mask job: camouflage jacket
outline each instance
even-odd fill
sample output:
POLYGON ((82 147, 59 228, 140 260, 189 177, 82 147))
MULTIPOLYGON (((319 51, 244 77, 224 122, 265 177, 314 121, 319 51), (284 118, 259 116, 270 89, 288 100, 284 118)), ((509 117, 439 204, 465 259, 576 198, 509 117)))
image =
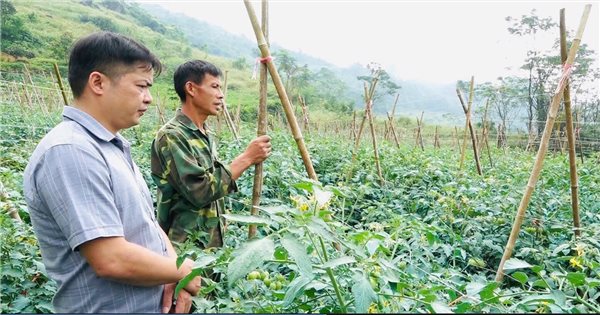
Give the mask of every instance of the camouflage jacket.
POLYGON ((157 217, 160 225, 172 241, 183 242, 190 236, 197 240, 197 245, 204 248, 223 246, 223 236, 224 218, 220 217, 225 210, 224 196, 237 190, 236 182, 232 179, 229 166, 221 163, 217 157, 216 147, 213 135, 209 133, 205 134, 184 114, 178 109, 175 116, 159 130, 152 144, 151 157, 151 169, 152 177, 158 189, 157 194, 157 217))

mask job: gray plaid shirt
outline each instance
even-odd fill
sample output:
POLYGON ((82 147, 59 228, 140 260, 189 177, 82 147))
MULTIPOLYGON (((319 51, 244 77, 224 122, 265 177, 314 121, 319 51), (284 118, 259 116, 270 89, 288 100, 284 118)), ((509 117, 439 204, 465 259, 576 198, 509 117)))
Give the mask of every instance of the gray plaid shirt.
POLYGON ((30 159, 24 174, 24 192, 34 230, 39 243, 43 260, 49 276, 57 282, 58 289, 53 301, 56 312, 63 313, 103 312, 124 313, 160 312, 163 286, 144 287, 125 284, 98 277, 79 251, 77 246, 100 237, 122 236, 127 240, 167 257, 167 248, 154 215, 150 193, 137 166, 131 159, 129 142, 119 135, 113 135, 88 114, 73 107, 65 107, 63 112, 64 120, 49 132, 37 146, 30 159))

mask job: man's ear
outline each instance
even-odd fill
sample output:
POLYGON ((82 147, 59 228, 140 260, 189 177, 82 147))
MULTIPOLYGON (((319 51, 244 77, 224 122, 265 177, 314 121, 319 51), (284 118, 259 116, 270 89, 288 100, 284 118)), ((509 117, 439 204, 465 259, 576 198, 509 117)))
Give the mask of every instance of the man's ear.
POLYGON ((192 98, 195 94, 195 87, 193 82, 189 81, 187 81, 184 86, 184 91, 186 95, 190 95, 192 98))
POLYGON ((99 95, 105 94, 104 93, 106 88, 107 80, 108 82, 108 77, 101 73, 97 71, 93 71, 95 72, 91 72, 88 78, 88 85, 90 89, 94 94, 99 95))

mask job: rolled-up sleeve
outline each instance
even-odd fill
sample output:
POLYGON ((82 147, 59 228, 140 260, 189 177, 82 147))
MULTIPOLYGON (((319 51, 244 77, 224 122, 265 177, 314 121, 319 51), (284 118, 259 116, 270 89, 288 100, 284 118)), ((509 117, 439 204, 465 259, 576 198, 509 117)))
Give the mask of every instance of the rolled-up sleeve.
POLYGON ((203 208, 232 192, 237 191, 237 187, 235 182, 232 177, 229 167, 213 159, 209 156, 196 159, 187 140, 182 136, 176 133, 166 133, 159 139, 158 146, 161 153, 168 175, 169 181, 180 194, 184 196, 194 207, 203 208))
POLYGON ((47 204, 47 208, 67 239, 72 250, 77 250, 78 246, 88 241, 101 237, 124 236, 122 222, 113 197, 108 169, 105 161, 99 153, 89 151, 76 145, 59 145, 51 148, 44 154, 44 161, 51 161, 51 163, 42 163, 34 174, 38 194, 47 204))

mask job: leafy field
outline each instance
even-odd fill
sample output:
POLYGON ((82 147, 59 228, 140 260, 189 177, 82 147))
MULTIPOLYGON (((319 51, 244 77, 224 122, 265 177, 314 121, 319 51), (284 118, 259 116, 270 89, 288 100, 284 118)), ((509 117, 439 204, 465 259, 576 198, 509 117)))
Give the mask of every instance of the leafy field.
MULTIPOLYGON (((486 312, 499 313, 544 312, 577 313, 600 312, 600 171, 597 154, 578 162, 582 235, 578 240, 573 238, 567 156, 549 155, 529 208, 513 257, 507 264, 507 276, 501 285, 493 279, 533 162, 533 153, 519 150, 493 151, 494 168, 483 162, 484 176, 477 176, 470 151, 462 174, 458 168, 459 153, 453 148, 419 150, 410 143, 397 150, 394 144, 379 140, 381 163, 386 184, 378 185, 371 143, 366 137, 358 153, 352 177, 348 180, 353 145, 346 135, 321 137, 314 133, 305 137, 320 183, 308 180, 294 141, 286 130, 271 132, 275 152, 265 164, 265 177, 261 210, 258 217, 248 217, 253 173, 248 171, 238 182, 240 191, 225 200, 231 209, 225 249, 197 251, 189 243, 179 246, 180 253, 192 255, 199 265, 222 273, 218 283, 207 278, 201 296, 196 299, 197 312, 253 313, 350 312, 388 313, 407 312, 486 312), (248 223, 259 223, 259 237, 247 241, 248 223)), ((47 118, 2 109, 1 122, 0 178, 5 190, 0 202, 2 272, 1 313, 50 312, 55 285, 45 275, 22 195, 22 172, 36 143, 58 119, 59 113, 54 111, 47 118), (18 209, 24 223, 12 221, 6 213, 9 208, 18 209)), ((157 127, 156 118, 148 115, 141 126, 123 132, 131 140, 134 158, 144 173, 149 185, 149 144, 157 127)), ((219 140, 221 158, 229 161, 243 150, 245 146, 236 144, 226 131, 219 140)), ((253 137, 254 124, 242 127, 243 144, 253 137)))

